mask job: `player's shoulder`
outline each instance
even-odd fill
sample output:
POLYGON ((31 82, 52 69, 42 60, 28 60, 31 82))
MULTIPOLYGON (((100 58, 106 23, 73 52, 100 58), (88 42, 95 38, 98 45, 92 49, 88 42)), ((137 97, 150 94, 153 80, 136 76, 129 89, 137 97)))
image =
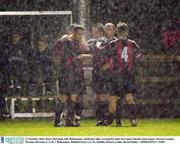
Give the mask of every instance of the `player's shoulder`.
POLYGON ((132 43, 136 43, 134 40, 130 39, 128 39, 128 42, 132 43))
POLYGON ((63 39, 58 39, 55 45, 58 46, 63 46, 65 44, 70 43, 70 42, 69 38, 65 38, 63 39))
POLYGON ((133 46, 138 47, 140 47, 138 45, 134 40, 128 39, 128 43, 131 43, 133 46))
POLYGON ((113 39, 114 40, 118 40, 118 38, 114 36, 113 39))
POLYGON ((114 39, 107 44, 110 46, 114 46, 118 40, 119 39, 114 38, 116 39, 114 39))
POLYGON ((104 51, 108 51, 113 50, 114 47, 115 49, 116 41, 118 40, 115 39, 113 40, 112 40, 101 47, 102 50, 104 51))
POLYGON ((67 35, 64 35, 58 39, 56 43, 63 43, 67 41, 68 39, 69 41, 70 36, 66 34, 67 35))

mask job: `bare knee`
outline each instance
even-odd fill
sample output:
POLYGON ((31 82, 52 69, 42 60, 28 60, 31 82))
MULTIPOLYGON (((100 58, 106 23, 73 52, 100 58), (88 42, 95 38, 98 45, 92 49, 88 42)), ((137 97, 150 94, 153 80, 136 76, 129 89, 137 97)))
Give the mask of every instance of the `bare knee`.
POLYGON ((116 112, 116 108, 118 97, 116 96, 110 96, 109 99, 109 108, 108 109, 110 113, 115 113, 116 112))
POLYGON ((66 95, 61 95, 59 99, 62 101, 60 102, 66 103, 68 98, 68 96, 66 95))
POLYGON ((133 94, 131 93, 129 93, 125 95, 125 97, 127 104, 135 104, 134 97, 133 99, 133 94))
POLYGON ((97 94, 96 97, 96 101, 99 102, 104 102, 108 101, 108 96, 110 95, 104 94, 97 94))
POLYGON ((81 96, 76 94, 72 94, 71 97, 71 101, 77 103, 82 101, 81 98, 81 96))

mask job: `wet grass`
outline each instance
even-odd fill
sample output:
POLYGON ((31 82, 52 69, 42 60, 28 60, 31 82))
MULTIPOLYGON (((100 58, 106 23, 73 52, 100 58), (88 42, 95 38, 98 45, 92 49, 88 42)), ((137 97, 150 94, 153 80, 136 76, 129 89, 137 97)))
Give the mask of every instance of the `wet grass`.
POLYGON ((1 122, 0 123, 0 136, 180 136, 180 119, 139 119, 138 122, 138 126, 136 127, 131 127, 129 121, 130 120, 124 119, 123 122, 123 127, 115 127, 115 126, 114 122, 111 126, 105 127, 95 127, 96 120, 82 120, 81 125, 81 127, 65 127, 59 128, 53 127, 53 121, 51 120, 9 120, 1 122))

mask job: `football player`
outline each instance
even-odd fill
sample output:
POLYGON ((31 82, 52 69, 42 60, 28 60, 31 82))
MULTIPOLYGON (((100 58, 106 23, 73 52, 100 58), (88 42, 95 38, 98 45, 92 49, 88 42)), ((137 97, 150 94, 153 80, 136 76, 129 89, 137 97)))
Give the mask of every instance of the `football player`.
MULTIPOLYGON (((109 45, 113 51, 111 57, 114 59, 112 60, 114 65, 113 69, 113 75, 112 80, 113 90, 116 94, 117 95, 121 97, 125 96, 125 99, 127 103, 130 116, 130 121, 132 126, 137 126, 136 113, 136 107, 134 98, 136 91, 135 75, 137 62, 141 59, 142 55, 138 45, 137 45, 135 41, 128 39, 129 29, 127 24, 125 23, 119 23, 117 26, 117 36, 118 40, 114 42, 109 45)), ((110 111, 110 109, 109 108, 109 113, 106 118, 107 118, 105 124, 103 125, 108 125, 112 124, 114 111, 110 111)), ((113 99, 113 101, 109 101, 111 104, 116 106, 118 99, 113 99)), ((116 111, 115 107, 114 108, 116 111)))
POLYGON ((112 66, 111 60, 108 55, 110 49, 105 45, 110 45, 108 44, 115 40, 116 40, 115 33, 116 29, 115 25, 111 23, 107 23, 104 28, 105 36, 106 38, 103 44, 99 49, 99 50, 97 53, 98 60, 95 61, 97 66, 96 70, 96 74, 97 74, 95 78, 96 78, 95 85, 97 95, 97 99, 99 99, 99 101, 97 104, 97 111, 100 115, 101 119, 99 121, 98 119, 97 126, 105 124, 104 123, 104 119, 105 115, 108 110, 108 105, 109 95, 110 95, 112 90, 111 79, 111 70, 109 69, 109 65, 112 66))
POLYGON ((62 122, 60 117, 66 104, 67 106, 67 111, 66 126, 80 126, 80 116, 75 119, 74 118, 75 112, 79 114, 76 115, 80 115, 82 112, 82 97, 86 90, 84 75, 83 67, 81 57, 84 52, 87 51, 87 47, 84 46, 87 45, 82 42, 82 41, 84 34, 84 27, 80 25, 76 25, 75 27, 74 25, 73 31, 70 37, 65 39, 61 43, 57 44, 55 49, 57 50, 56 57, 58 57, 59 61, 55 61, 59 63, 59 88, 60 94, 59 101, 56 105, 55 114, 55 121, 54 126, 59 127, 63 126, 62 122), (76 109, 80 109, 79 113, 76 109), (78 122, 77 124, 77 120, 78 118, 78 122))
POLYGON ((95 103, 95 110, 97 122, 96 126, 102 125, 103 124, 104 116, 104 112, 103 112, 105 107, 107 103, 106 99, 105 99, 103 94, 104 92, 102 91, 103 83, 102 85, 101 75, 98 63, 100 57, 98 57, 98 53, 103 46, 104 45, 105 45, 106 40, 105 36, 104 25, 101 23, 97 23, 93 25, 92 30, 92 34, 93 38, 87 41, 88 45, 89 45, 90 51, 93 57, 93 61, 92 79, 92 84, 93 92, 94 92, 96 96, 95 103))

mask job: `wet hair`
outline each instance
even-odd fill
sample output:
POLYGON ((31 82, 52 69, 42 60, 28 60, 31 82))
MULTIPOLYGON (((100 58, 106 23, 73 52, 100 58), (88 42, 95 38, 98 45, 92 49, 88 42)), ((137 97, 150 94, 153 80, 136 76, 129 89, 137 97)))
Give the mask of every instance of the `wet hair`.
POLYGON ((97 28, 99 32, 105 33, 104 27, 103 23, 102 25, 98 25, 97 28))
POLYGON ((13 31, 12 33, 12 37, 13 35, 17 35, 21 37, 22 37, 22 33, 19 31, 13 31))
POLYGON ((128 32, 129 30, 128 25, 127 24, 123 22, 119 22, 117 25, 117 33, 128 32))
MULTIPOLYGON (((95 27, 93 28, 97 28, 98 31, 104 34, 105 32, 103 23, 97 22, 99 23, 94 23, 92 26, 92 28, 95 27)), ((92 29, 91 29, 91 30, 92 30, 92 29)))
POLYGON ((100 27, 104 27, 103 23, 98 22, 96 23, 95 23, 91 26, 96 28, 100 27))
POLYGON ((46 43, 50 40, 49 39, 48 35, 42 35, 38 37, 37 40, 38 41, 42 41, 46 43))
POLYGON ((83 30, 84 32, 85 29, 83 25, 76 25, 73 27, 73 31, 76 32, 79 30, 83 30))
POLYGON ((66 31, 68 32, 72 32, 74 28, 77 24, 74 23, 72 24, 71 25, 67 27, 66 31))
POLYGON ((115 25, 112 23, 107 23, 106 22, 105 27, 110 26, 112 26, 114 30, 116 29, 115 25))
POLYGON ((46 41, 49 39, 48 35, 41 35, 37 38, 39 39, 37 40, 46 41))

